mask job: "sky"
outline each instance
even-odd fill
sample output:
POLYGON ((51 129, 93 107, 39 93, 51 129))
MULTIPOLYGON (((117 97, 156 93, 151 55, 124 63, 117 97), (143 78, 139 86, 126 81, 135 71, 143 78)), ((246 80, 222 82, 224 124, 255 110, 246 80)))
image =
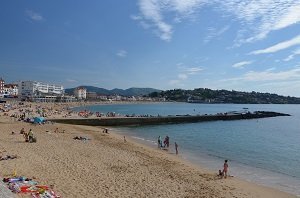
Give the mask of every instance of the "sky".
POLYGON ((88 85, 110 89, 117 88, 126 89, 132 87, 148 87, 165 90, 172 89, 185 89, 204 88, 275 93, 280 95, 300 97, 300 0, 138 0, 91 0, 87 1, 73 0, 1 0, 0 6, 0 76, 8 83, 23 80, 32 80, 62 85, 66 88, 75 87, 81 85, 88 85))

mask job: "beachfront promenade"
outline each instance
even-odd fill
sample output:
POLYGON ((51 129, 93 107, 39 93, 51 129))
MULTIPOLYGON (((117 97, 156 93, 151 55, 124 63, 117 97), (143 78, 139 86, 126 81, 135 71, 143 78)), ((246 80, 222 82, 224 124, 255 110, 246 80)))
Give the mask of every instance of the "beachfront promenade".
POLYGON ((233 113, 231 114, 227 113, 223 114, 205 115, 188 115, 166 116, 144 117, 111 117, 89 118, 82 118, 72 119, 74 118, 66 119, 49 119, 52 121, 59 123, 95 126, 115 126, 138 125, 142 125, 165 124, 188 123, 199 122, 224 120, 222 121, 231 120, 254 119, 271 117, 284 116, 291 116, 287 114, 275 112, 261 111, 257 111, 252 113, 251 112, 245 113, 233 113))

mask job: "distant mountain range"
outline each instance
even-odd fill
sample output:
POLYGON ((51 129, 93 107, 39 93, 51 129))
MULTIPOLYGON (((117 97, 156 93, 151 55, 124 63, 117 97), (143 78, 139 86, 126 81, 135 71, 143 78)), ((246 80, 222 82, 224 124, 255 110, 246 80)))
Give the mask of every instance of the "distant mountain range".
MULTIPOLYGON (((150 88, 131 88, 123 90, 124 89, 114 89, 110 90, 102 88, 91 86, 79 86, 87 89, 87 92, 94 92, 98 94, 99 95, 112 95, 131 96, 140 96, 147 95, 153 92, 161 92, 161 90, 150 88)), ((74 93, 74 89, 76 88, 67 88, 66 90, 65 88, 65 93, 72 95, 74 93)))

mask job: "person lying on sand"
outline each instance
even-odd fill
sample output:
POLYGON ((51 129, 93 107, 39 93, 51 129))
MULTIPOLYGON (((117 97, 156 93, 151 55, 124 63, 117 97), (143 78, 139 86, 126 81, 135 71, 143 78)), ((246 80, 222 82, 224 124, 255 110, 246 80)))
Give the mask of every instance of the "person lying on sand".
POLYGON ((89 138, 80 136, 76 136, 72 139, 77 140, 91 140, 89 138))
POLYGON ((17 155, 5 155, 0 157, 0 161, 5 160, 13 159, 17 158, 17 155))

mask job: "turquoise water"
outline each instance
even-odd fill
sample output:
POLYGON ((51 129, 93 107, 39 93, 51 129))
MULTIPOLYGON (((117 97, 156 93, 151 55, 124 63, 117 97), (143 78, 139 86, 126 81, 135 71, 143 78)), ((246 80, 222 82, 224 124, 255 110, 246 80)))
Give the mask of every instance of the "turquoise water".
POLYGON ((174 142, 176 141, 179 145, 180 156, 184 158, 214 171, 221 169, 224 159, 228 159, 230 167, 230 174, 257 183, 277 188, 281 190, 295 194, 300 196, 300 105, 251 105, 247 104, 243 105, 231 104, 199 104, 177 103, 161 103, 157 104, 135 104, 103 105, 83 107, 77 109, 87 109, 95 112, 99 111, 105 113, 110 112, 114 112, 122 114, 134 114, 139 115, 143 114, 156 115, 211 114, 232 111, 243 111, 246 107, 248 111, 260 110, 276 111, 293 115, 289 117, 279 117, 249 120, 205 122, 182 124, 139 126, 124 127, 116 128, 118 132, 131 137, 142 143, 155 147, 156 139, 159 135, 164 136, 168 135, 170 137, 171 147, 170 152, 174 153, 174 142))

